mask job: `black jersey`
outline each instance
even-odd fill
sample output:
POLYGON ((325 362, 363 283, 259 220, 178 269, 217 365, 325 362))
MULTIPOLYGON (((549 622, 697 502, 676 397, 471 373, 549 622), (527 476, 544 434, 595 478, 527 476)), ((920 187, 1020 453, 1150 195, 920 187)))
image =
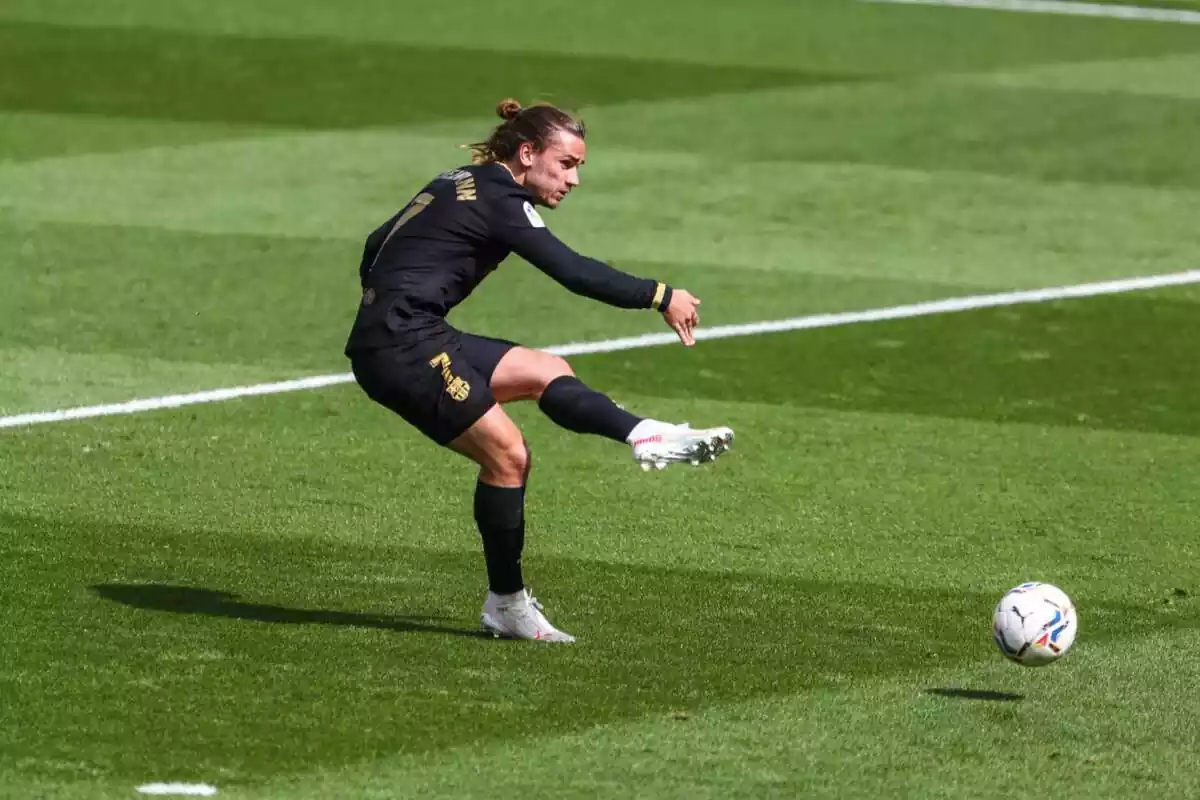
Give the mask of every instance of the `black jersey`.
POLYGON ((468 165, 442 174, 425 186, 413 200, 368 237, 359 271, 364 296, 346 347, 347 354, 418 342, 444 327, 442 319, 510 254, 514 252, 573 292, 622 308, 666 308, 672 292, 665 284, 629 275, 599 261, 579 255, 558 239, 546 227, 534 206, 534 196, 516 182, 509 170, 501 164, 468 165))

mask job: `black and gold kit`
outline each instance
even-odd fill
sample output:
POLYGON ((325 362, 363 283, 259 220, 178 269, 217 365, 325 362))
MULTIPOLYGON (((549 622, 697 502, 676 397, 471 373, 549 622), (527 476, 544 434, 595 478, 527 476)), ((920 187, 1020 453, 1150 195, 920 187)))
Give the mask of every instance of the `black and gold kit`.
POLYGON ((359 269, 363 296, 345 350, 360 385, 372 399, 391 409, 438 443, 447 444, 466 430, 496 403, 487 385, 500 359, 515 343, 463 333, 450 326, 445 315, 468 296, 504 259, 514 252, 573 292, 620 308, 665 310, 671 299, 671 288, 657 281, 638 278, 573 251, 546 228, 534 204, 534 196, 518 184, 505 166, 495 163, 467 166, 444 173, 429 183, 408 204, 368 237, 359 269))

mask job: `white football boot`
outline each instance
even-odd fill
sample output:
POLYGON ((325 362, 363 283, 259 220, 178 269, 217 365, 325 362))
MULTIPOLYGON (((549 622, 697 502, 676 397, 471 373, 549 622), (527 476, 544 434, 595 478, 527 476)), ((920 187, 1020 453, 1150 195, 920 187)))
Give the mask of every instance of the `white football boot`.
POLYGON ((689 463, 695 466, 712 461, 730 449, 734 436, 733 430, 725 426, 703 429, 692 429, 688 424, 676 425, 645 420, 630 435, 634 459, 646 472, 653 468, 660 470, 673 463, 689 463))
POLYGON ((574 637, 555 628, 542 614, 543 606, 532 595, 528 588, 511 595, 498 595, 489 591, 481 616, 482 627, 496 638, 511 638, 554 643, 574 643, 574 637))

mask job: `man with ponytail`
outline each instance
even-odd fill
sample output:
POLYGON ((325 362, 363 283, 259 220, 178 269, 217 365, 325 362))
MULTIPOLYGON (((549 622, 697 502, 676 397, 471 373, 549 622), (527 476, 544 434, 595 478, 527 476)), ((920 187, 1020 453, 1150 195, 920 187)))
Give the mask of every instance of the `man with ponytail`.
POLYGON ((586 159, 585 128, 581 120, 549 104, 525 108, 507 99, 496 108, 502 121, 486 141, 473 145, 473 163, 439 175, 367 239, 360 268, 363 296, 346 348, 357 381, 369 398, 393 411, 434 441, 475 461, 480 467, 474 498, 474 516, 482 539, 489 585, 481 619, 483 626, 497 636, 552 642, 573 642, 574 638, 551 625, 522 581, 521 556, 524 540, 524 494, 532 462, 524 437, 500 404, 531 399, 555 424, 574 432, 598 435, 631 445, 633 457, 645 470, 675 463, 703 464, 726 452, 734 435, 729 428, 694 429, 635 416, 578 379, 565 359, 510 342, 464 333, 450 326, 444 317, 511 253, 515 253, 572 292, 621 308, 658 311, 686 347, 693 345, 700 301, 686 291, 652 279, 638 278, 576 253, 548 230, 536 207, 556 208, 579 183, 579 169, 586 159))

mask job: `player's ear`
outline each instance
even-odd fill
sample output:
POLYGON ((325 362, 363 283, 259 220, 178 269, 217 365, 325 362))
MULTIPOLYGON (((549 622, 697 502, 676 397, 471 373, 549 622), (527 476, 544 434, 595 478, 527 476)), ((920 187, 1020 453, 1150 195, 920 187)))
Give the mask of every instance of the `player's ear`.
POLYGON ((528 168, 534 164, 535 148, 532 142, 522 142, 518 147, 517 155, 521 165, 528 168))

